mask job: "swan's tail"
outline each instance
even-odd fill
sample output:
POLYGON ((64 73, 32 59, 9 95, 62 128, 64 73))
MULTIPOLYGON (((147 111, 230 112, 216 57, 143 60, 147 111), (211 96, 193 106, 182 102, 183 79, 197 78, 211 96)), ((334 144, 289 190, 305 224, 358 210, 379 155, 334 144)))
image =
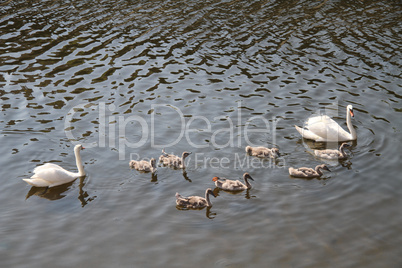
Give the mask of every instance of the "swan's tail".
POLYGON ((31 185, 34 185, 31 179, 21 179, 31 185))
POLYGON ((49 187, 49 182, 46 181, 41 179, 36 178, 32 179, 22 179, 30 185, 38 187, 49 187))
POLYGON ((300 134, 301 135, 303 136, 303 129, 299 127, 296 125, 295 126, 296 129, 300 134))

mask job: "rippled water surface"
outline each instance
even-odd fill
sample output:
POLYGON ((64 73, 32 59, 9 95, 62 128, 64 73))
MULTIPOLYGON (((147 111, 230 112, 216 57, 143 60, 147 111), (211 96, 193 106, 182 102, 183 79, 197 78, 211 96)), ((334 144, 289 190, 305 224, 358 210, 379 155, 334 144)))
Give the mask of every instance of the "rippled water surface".
POLYGON ((399 1, 65 1, 10 1, 0 2, 0 68, 1 130, 0 261, 1 267, 346 267, 401 267, 402 200, 401 155, 402 78, 401 73, 402 7, 399 1), (339 146, 303 140, 294 128, 314 113, 326 112, 346 129, 345 116, 347 104, 353 104, 355 116, 352 121, 358 134, 346 160, 327 162, 331 170, 319 179, 296 179, 288 175, 288 167, 314 166, 325 161, 315 157, 311 150, 339 146), (76 171, 73 150, 73 142, 81 142, 86 148, 82 154, 87 175, 72 182, 49 190, 29 186, 22 179, 32 176, 32 170, 38 165, 49 162, 58 164, 69 170, 76 171), (163 147, 174 154, 192 151, 185 171, 159 166, 156 175, 130 170, 129 159, 159 157, 163 147), (209 186, 217 194, 210 209, 182 210, 175 206, 175 192, 185 195, 202 195, 209 186), (211 180, 215 175, 239 180, 246 170, 254 178, 253 189, 235 194, 217 190, 211 180), (245 154, 244 147, 250 144, 279 148, 282 156, 276 161, 255 159, 245 154))

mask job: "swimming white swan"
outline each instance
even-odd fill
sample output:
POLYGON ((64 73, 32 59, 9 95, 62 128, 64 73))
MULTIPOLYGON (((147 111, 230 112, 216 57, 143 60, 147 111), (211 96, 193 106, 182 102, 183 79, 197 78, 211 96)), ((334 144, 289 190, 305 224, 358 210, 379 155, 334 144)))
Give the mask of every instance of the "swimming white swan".
POLYGON ((43 165, 36 167, 33 171, 34 175, 29 179, 22 179, 29 184, 38 187, 52 187, 60 185, 71 182, 77 178, 85 175, 84 167, 81 160, 80 151, 85 148, 81 145, 76 145, 74 148, 74 152, 76 160, 76 164, 79 171, 76 173, 68 171, 58 165, 51 163, 47 163, 43 165))
POLYGON ((248 154, 254 156, 262 158, 268 158, 268 157, 272 158, 276 158, 280 157, 279 149, 277 148, 273 148, 259 147, 255 147, 247 146, 245 149, 248 154))
POLYGON ((157 169, 156 166, 156 160, 153 158, 151 158, 150 161, 142 160, 138 161, 134 160, 131 160, 129 163, 130 167, 135 169, 139 171, 142 171, 155 173, 157 169))
POLYGON ((247 172, 243 174, 243 178, 245 182, 245 184, 238 180, 234 181, 235 180, 229 180, 225 178, 223 178, 215 177, 211 180, 214 181, 216 186, 217 187, 224 190, 233 191, 237 191, 249 189, 251 188, 251 184, 248 182, 248 178, 249 179, 254 181, 254 179, 250 176, 251 175, 247 172))
POLYGON ((196 208, 211 207, 212 203, 209 198, 209 195, 214 195, 212 196, 216 197, 211 188, 208 188, 205 193, 205 198, 198 196, 193 196, 185 197, 181 196, 179 193, 176 193, 176 205, 181 207, 190 208, 196 208))
POLYGON ((350 132, 345 131, 339 124, 327 115, 314 116, 309 118, 305 125, 305 128, 301 128, 295 125, 296 130, 301 134, 303 138, 309 139, 317 141, 333 141, 337 142, 344 141, 357 140, 356 132, 351 122, 351 117, 354 117, 353 109, 352 105, 348 105, 346 109, 347 112, 346 117, 347 126, 350 132))
POLYGON ((339 149, 339 150, 334 149, 318 150, 314 150, 315 155, 322 158, 329 159, 344 159, 348 156, 343 149, 348 148, 352 146, 346 143, 342 143, 339 149))
POLYGON ((163 154, 159 157, 159 161, 164 163, 162 164, 166 165, 171 166, 175 168, 179 168, 184 169, 185 167, 185 158, 189 156, 192 153, 190 152, 183 152, 181 157, 171 154, 167 154, 163 148, 162 153, 163 154))
POLYGON ((307 178, 319 177, 323 175, 323 172, 320 170, 323 170, 330 171, 328 167, 324 164, 322 164, 316 166, 314 170, 313 168, 301 167, 296 169, 291 167, 289 169, 289 174, 294 177, 307 178))

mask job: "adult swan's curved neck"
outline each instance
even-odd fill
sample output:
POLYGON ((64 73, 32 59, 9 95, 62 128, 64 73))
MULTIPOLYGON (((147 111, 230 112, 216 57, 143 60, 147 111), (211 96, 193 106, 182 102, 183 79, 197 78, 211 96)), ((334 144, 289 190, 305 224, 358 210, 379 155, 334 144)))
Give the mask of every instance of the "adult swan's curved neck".
POLYGON ((80 152, 80 148, 76 147, 74 149, 75 159, 76 157, 76 163, 78 171, 78 175, 79 177, 84 176, 86 175, 82 162, 80 152))

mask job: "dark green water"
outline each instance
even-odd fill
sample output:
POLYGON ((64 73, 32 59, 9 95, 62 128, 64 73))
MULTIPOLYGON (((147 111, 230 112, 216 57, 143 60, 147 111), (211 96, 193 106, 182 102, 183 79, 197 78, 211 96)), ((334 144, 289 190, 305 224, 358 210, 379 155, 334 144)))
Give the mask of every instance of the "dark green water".
POLYGON ((402 202, 401 153, 402 78, 401 74, 402 6, 396 1, 8 1, 0 2, 0 128, 0 159, 2 190, 0 197, 0 267, 341 267, 401 267, 402 202), (352 121, 358 136, 351 149, 347 160, 329 162, 331 171, 319 179, 295 179, 288 176, 288 167, 313 166, 325 162, 313 156, 312 149, 338 146, 302 140, 294 127, 314 113, 325 111, 345 128, 345 108, 352 103, 356 115, 352 121), (82 143, 87 147, 82 154, 87 175, 71 183, 48 190, 28 186, 22 179, 32 176, 32 170, 38 165, 51 162, 76 172, 73 150, 74 143, 82 143), (238 180, 246 170, 254 177, 253 189, 235 194, 219 191, 210 210, 181 210, 175 207, 175 192, 185 195, 202 195, 208 187, 215 188, 211 180, 216 175, 238 180), (192 152, 185 172, 160 166, 155 176, 129 169, 129 159, 159 157, 162 148, 171 153, 192 152), (250 144, 279 148, 282 155, 277 161, 261 160, 246 156, 244 148, 250 144))

